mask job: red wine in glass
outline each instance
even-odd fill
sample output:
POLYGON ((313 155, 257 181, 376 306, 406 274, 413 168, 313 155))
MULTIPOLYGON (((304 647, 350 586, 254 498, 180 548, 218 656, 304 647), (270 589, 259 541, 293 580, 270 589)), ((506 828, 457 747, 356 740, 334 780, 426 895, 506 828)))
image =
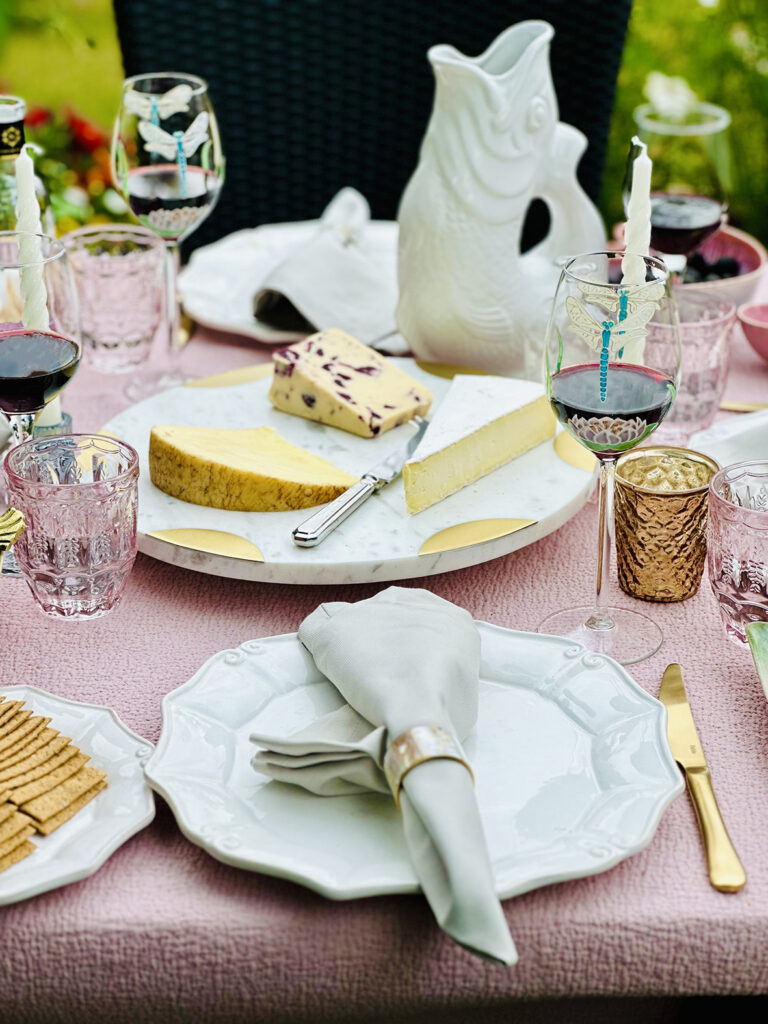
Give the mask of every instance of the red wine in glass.
POLYGON ((605 390, 605 401, 601 401, 601 367, 596 363, 570 366, 553 374, 550 380, 550 401, 560 422, 599 458, 613 458, 639 443, 663 420, 675 397, 675 383, 671 377, 648 367, 621 363, 608 363, 605 390))
POLYGON ((38 412, 59 393, 73 375, 80 361, 80 348, 75 342, 59 334, 20 329, 0 335, 0 410, 11 416, 38 412))
POLYGON ((651 245, 659 252, 666 254, 688 256, 695 252, 703 241, 720 227, 723 216, 723 205, 720 200, 708 196, 692 194, 659 193, 651 193, 651 245))

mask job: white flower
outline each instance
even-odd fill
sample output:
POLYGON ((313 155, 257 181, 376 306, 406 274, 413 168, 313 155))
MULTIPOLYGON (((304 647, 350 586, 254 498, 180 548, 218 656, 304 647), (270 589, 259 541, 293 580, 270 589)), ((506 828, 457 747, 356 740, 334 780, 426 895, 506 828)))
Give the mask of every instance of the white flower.
POLYGON ((675 120, 682 120, 698 105, 698 97, 684 78, 667 76, 660 72, 654 71, 647 75, 644 90, 645 95, 658 115, 675 120))

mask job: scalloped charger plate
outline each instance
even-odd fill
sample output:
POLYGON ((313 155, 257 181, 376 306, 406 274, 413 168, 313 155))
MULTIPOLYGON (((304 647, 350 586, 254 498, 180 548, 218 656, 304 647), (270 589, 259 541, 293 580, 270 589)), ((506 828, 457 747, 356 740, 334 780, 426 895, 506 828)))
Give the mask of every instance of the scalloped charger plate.
MULTIPOLYGON (((648 845, 665 809, 684 787, 667 745, 665 708, 635 683, 620 665, 559 637, 517 632, 480 622, 482 661, 478 723, 464 745, 476 776, 476 792, 500 898, 510 897, 543 885, 602 872, 648 845)), ((168 801, 184 834, 216 858, 231 865, 292 880, 335 900, 419 891, 407 854, 398 813, 390 798, 377 794, 322 798, 293 786, 272 781, 250 768, 252 730, 289 735, 342 703, 337 690, 322 676, 294 633, 246 643, 213 656, 187 683, 163 698, 163 734, 145 770, 150 783, 168 801)))
POLYGON ((35 835, 31 838, 37 849, 25 859, 0 874, 0 905, 10 904, 89 877, 128 839, 149 824, 155 816, 154 796, 144 777, 144 765, 152 750, 151 744, 127 728, 111 708, 64 699, 30 685, 3 687, 0 692, 9 699, 21 700, 34 712, 51 718, 50 726, 70 738, 90 759, 89 764, 107 772, 107 786, 75 815, 48 836, 35 835))

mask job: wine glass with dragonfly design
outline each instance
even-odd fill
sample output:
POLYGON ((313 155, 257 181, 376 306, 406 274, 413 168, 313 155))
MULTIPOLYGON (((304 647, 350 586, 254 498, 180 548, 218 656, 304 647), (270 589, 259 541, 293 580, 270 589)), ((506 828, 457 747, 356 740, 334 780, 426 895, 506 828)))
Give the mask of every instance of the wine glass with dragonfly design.
POLYGON ((139 222, 166 241, 169 255, 169 299, 168 303, 169 365, 167 373, 158 381, 147 381, 147 390, 176 385, 184 381, 179 369, 180 342, 179 313, 176 285, 179 263, 179 244, 200 226, 215 207, 223 184, 225 167, 216 119, 205 81, 197 76, 172 72, 157 72, 130 77, 124 81, 120 106, 114 126, 111 153, 114 184, 139 222))
POLYGON ((563 267, 553 302, 546 334, 545 365, 547 393, 555 413, 569 434, 598 458, 600 470, 599 497, 599 541, 594 605, 566 609, 546 617, 538 631, 573 638, 595 652, 607 654, 623 664, 635 663, 655 653, 662 641, 661 629, 646 615, 634 610, 605 606, 604 595, 610 557, 610 527, 615 462, 621 454, 644 442, 662 421, 674 401, 680 368, 680 343, 677 313, 667 269, 659 259, 627 253, 601 252, 572 257, 563 267), (646 345, 647 335, 657 326, 666 328, 666 345, 646 345))

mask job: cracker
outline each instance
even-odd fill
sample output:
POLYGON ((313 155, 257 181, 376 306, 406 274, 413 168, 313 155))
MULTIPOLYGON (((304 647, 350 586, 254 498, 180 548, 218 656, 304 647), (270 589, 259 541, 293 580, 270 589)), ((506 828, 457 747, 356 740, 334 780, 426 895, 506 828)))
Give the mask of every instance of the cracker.
POLYGON ((46 793, 53 789, 65 780, 77 773, 86 763, 89 759, 87 755, 78 752, 58 767, 36 779, 20 785, 13 789, 11 800, 18 806, 46 793))
POLYGON ((32 842, 25 841, 4 857, 0 859, 0 873, 22 860, 35 851, 37 848, 32 842))
POLYGON ((58 730, 49 728, 45 728, 33 738, 29 740, 29 744, 20 751, 0 757, 0 772, 25 759, 41 747, 45 746, 52 740, 59 735, 58 730))
POLYGON ((14 731, 32 716, 33 713, 30 709, 25 711, 17 711, 0 726, 0 743, 5 736, 10 734, 14 731))
POLYGON ((22 827, 21 831, 0 843, 0 860, 9 853, 27 840, 35 833, 35 829, 30 824, 22 827))
POLYGON ((4 842, 12 836, 18 833, 26 826, 33 822, 30 818, 19 811, 0 824, 0 842, 4 842))
POLYGON ((9 794, 15 788, 19 788, 35 780, 48 775, 82 752, 77 747, 70 744, 59 751, 48 760, 0 784, 9 787, 9 794))
MULTIPOLYGON (((5 756, 10 757, 15 753, 26 748, 36 736, 40 734, 50 722, 50 718, 35 717, 30 719, 12 736, 16 738, 14 743, 9 742, 0 752, 0 757, 5 756)), ((12 737, 5 737, 10 741, 12 737)))
POLYGON ((8 801, 10 797, 11 791, 10 789, 0 789, 0 806, 8 801))
POLYGON ((9 718, 23 707, 23 702, 19 701, 11 701, 0 706, 0 725, 4 724, 9 718))
POLYGON ((9 802, 0 806, 0 824, 7 820, 17 809, 15 805, 9 802))
POLYGON ((5 768, 0 768, 0 783, 6 783, 11 779, 45 762, 72 742, 69 737, 56 736, 44 746, 39 748, 27 758, 5 768))
POLYGON ((80 796, 59 813, 42 822, 33 822, 37 831, 43 835, 48 835, 71 818, 84 806, 98 794, 107 784, 106 779, 100 779, 95 785, 80 796))
POLYGON ((27 801, 20 805, 21 809, 39 822, 44 822, 48 819, 58 814, 85 792, 93 787, 97 782, 106 777, 106 773, 98 769, 86 766, 53 789, 34 799, 27 801))

